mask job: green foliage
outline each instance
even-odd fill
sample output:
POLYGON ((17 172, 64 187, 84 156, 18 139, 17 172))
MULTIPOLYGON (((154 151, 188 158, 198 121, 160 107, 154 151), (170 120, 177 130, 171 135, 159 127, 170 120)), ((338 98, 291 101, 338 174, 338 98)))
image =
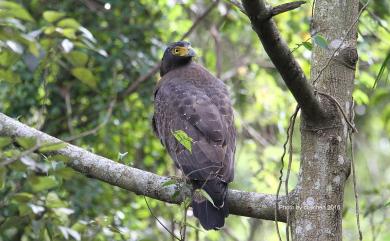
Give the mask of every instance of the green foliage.
POLYGON ((182 130, 177 130, 173 132, 172 133, 172 134, 180 144, 182 144, 191 154, 192 150, 192 147, 193 139, 189 136, 182 130))
POLYGON ((198 195, 202 196, 206 199, 211 203, 212 203, 213 206, 215 206, 214 202, 213 200, 207 192, 203 189, 197 189, 194 191, 194 195, 198 195))
POLYGON ((324 49, 327 49, 328 47, 328 42, 322 35, 318 34, 314 36, 314 42, 320 47, 324 49))

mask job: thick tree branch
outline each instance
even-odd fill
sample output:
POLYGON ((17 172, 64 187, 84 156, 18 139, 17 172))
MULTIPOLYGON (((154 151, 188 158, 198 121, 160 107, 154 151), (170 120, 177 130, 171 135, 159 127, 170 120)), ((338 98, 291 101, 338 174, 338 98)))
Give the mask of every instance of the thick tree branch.
MULTIPOLYGON (((55 152, 70 158, 69 166, 75 170, 89 177, 103 181, 122 188, 140 195, 144 195, 154 199, 179 204, 188 193, 183 193, 176 198, 172 198, 175 191, 175 185, 165 186, 162 185, 171 178, 164 177, 135 168, 129 167, 92 153, 73 145, 69 144, 64 148, 55 152)), ((274 220, 275 196, 268 194, 263 194, 234 190, 229 190, 228 197, 228 203, 231 215, 232 214, 269 220, 274 220)), ((0 114, 0 136, 21 137, 33 137, 40 143, 58 143, 60 140, 21 123, 1 113, 0 114)), ((286 208, 281 208, 278 214, 278 220, 282 222, 286 221, 286 208)), ((287 198, 281 196, 278 207, 287 207, 287 198)))
POLYGON ((243 0, 243 6, 251 22, 252 26, 262 43, 265 50, 279 72, 287 86, 295 98, 301 108, 303 113, 308 119, 315 120, 324 116, 319 103, 314 94, 314 92, 312 87, 307 80, 301 68, 293 56, 287 45, 280 35, 274 21, 269 17, 272 11, 272 9, 267 8, 263 0, 243 0))

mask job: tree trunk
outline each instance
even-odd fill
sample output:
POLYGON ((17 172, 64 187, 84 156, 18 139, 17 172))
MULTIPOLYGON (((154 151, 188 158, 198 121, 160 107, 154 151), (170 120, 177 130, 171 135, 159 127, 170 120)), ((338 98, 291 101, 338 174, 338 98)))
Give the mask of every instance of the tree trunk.
POLYGON ((328 40, 328 48, 314 47, 312 57, 311 79, 316 82, 315 87, 318 91, 317 96, 321 104, 322 109, 326 112, 326 117, 318 122, 309 121, 313 119, 303 115, 301 125, 301 165, 298 184, 296 190, 296 208, 290 213, 293 240, 342 240, 342 218, 344 186, 350 171, 350 160, 347 155, 347 143, 349 127, 342 114, 330 96, 334 97, 340 105, 349 120, 352 115, 352 94, 354 83, 355 66, 358 57, 356 49, 357 31, 357 24, 359 4, 359 0, 316 0, 311 32, 316 34, 320 34, 328 40), (328 62, 333 53, 334 57, 328 62))

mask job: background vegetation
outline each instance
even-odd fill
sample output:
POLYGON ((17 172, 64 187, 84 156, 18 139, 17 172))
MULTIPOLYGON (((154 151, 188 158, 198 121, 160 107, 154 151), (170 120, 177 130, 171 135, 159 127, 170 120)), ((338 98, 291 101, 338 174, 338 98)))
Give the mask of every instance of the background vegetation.
MULTIPOLYGON (((275 193, 281 165, 280 161, 289 117, 294 110, 295 102, 263 50, 245 15, 227 1, 219 1, 206 16, 202 16, 213 2, 202 0, 144 0, 130 1, 108 0, 75 0, 59 1, 39 0, 0 1, 0 111, 42 131, 119 162, 162 175, 177 175, 172 162, 152 132, 150 122, 153 109, 153 88, 159 76, 148 72, 159 62, 166 43, 178 40, 193 26, 194 30, 187 38, 196 49, 199 56, 197 60, 229 85, 234 103, 239 138, 236 156, 236 175, 232 188, 265 193, 275 193), (145 75, 150 76, 129 94, 124 95, 124 90, 145 75)), ((39 153, 24 153, 36 145, 33 140, 19 139, 14 145, 9 138, 0 137, 0 240, 171 240, 170 235, 158 223, 155 217, 177 233, 183 214, 180 207, 148 199, 152 215, 143 197, 86 177, 66 167, 66 158, 44 154, 49 150, 41 149, 39 153), (14 162, 4 163, 12 157, 14 162)), ((360 18, 358 43, 359 59, 354 91, 356 122, 359 132, 355 137, 355 154, 363 233, 366 240, 390 240, 388 209, 390 193, 390 170, 388 163, 390 156, 390 87, 388 83, 390 63, 390 3, 386 0, 374 0, 360 18)), ((312 39, 309 31, 312 1, 297 10, 275 17, 280 30, 306 73, 310 71, 311 44, 319 44, 326 48, 327 41, 314 33, 312 39)), ((234 216, 228 217, 226 228, 219 232, 207 232, 196 229, 197 224, 189 211, 188 239, 211 240, 277 240, 273 222, 234 216)), ((357 240, 354 205, 353 188, 349 180, 345 196, 344 219, 344 240, 357 240)), ((299 155, 294 155, 290 188, 294 187, 299 166, 299 155)), ((294 148, 299 149, 299 137, 295 135, 294 148)), ((283 1, 273 0, 269 4, 277 4, 283 1)))

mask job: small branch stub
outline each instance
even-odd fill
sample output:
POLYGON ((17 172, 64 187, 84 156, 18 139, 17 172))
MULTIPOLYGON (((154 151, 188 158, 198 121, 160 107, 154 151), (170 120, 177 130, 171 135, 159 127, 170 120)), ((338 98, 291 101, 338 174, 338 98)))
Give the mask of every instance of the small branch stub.
POLYGON ((271 17, 275 16, 282 13, 293 10, 300 7, 301 5, 307 3, 304 1, 293 1, 295 2, 291 2, 279 5, 272 8, 271 9, 270 13, 271 17))

